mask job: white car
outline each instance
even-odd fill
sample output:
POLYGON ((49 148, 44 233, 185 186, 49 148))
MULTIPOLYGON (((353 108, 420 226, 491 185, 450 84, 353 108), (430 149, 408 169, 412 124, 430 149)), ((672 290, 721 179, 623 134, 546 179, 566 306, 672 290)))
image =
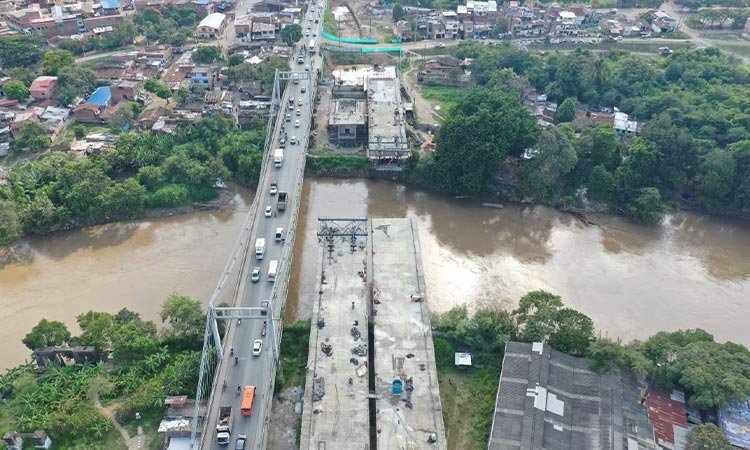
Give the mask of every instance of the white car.
POLYGON ((295 136, 291 136, 290 139, 290 144, 294 145, 295 143, 296 145, 297 140, 295 136))
POLYGON ((300 127, 300 121, 298 118, 296 121, 295 119, 295 122, 294 126, 296 127, 300 127))
POLYGON ((260 277, 260 267, 254 267, 252 272, 251 275, 251 280, 253 283, 257 283, 259 281, 260 277))
POLYGON ((267 206, 264 213, 265 217, 271 217, 272 215, 272 206, 267 206))
POLYGON ((302 106, 303 104, 303 100, 300 96, 300 98, 298 98, 297 104, 298 106, 302 106))
POLYGON ((272 195, 272 196, 277 194, 278 192, 278 188, 276 183, 272 183, 270 187, 270 189, 269 194, 272 195))
POLYGON ((306 88, 303 84, 303 86, 301 86, 301 93, 305 93, 306 92, 306 88))
POLYGON ((262 349, 263 342, 259 339, 258 339, 253 342, 253 346, 252 355, 255 356, 260 356, 262 349))

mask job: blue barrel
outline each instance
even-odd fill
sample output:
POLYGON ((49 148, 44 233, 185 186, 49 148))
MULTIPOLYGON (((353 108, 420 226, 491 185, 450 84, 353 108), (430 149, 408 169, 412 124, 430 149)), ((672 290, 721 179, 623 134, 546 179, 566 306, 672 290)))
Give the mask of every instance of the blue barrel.
POLYGON ((392 385, 392 391, 394 395, 399 395, 402 393, 403 387, 403 382, 401 379, 397 378, 393 380, 392 385))

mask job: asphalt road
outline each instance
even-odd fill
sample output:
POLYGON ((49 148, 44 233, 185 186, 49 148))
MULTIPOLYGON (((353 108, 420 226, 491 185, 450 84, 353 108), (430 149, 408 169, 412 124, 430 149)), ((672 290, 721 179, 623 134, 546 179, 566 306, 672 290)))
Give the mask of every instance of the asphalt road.
MULTIPOLYGON (((258 307, 271 296, 274 282, 267 279, 268 269, 271 261, 279 260, 279 270, 288 276, 288 270, 281 271, 287 261, 281 261, 283 243, 275 241, 275 230, 282 227, 287 240, 293 212, 289 206, 301 192, 296 192, 296 185, 303 164, 312 113, 312 84, 304 80, 297 84, 289 83, 281 100, 285 118, 276 126, 285 130, 274 130, 272 150, 278 147, 279 136, 285 131, 288 137, 281 169, 269 163, 263 185, 258 188, 257 195, 261 198, 249 242, 250 246, 247 258, 245 272, 247 277, 255 266, 260 267, 261 273, 260 281, 255 283, 245 279, 236 306, 258 307), (280 191, 288 192, 286 211, 277 211, 276 204, 278 196, 271 196, 269 192, 271 182, 276 182, 280 191), (262 260, 256 259, 254 248, 257 237, 266 239, 266 251, 262 260), (271 206, 275 214, 270 217, 265 216, 266 206, 271 206), (294 110, 288 109, 290 97, 294 102, 294 110), (291 136, 297 137, 297 144, 290 144, 291 136), (290 122, 286 122, 286 114, 291 114, 290 122), (307 88, 305 93, 300 92, 303 85, 307 88)), ((217 445, 215 432, 216 412, 219 406, 233 406, 233 417, 232 436, 229 448, 233 449, 238 434, 248 435, 247 449, 261 449, 263 442, 261 431, 269 411, 270 377, 273 360, 270 332, 262 336, 263 320, 246 320, 239 326, 234 324, 224 345, 225 357, 216 386, 212 402, 204 448, 227 448, 217 445), (240 414, 241 395, 237 395, 237 386, 253 385, 257 387, 253 415, 245 417, 240 414), (263 348, 260 356, 252 356, 252 344, 255 339, 263 339, 263 348), (227 390, 222 390, 223 379, 227 382, 227 390), (234 356, 230 356, 230 347, 234 347, 234 356), (233 362, 236 355, 238 363, 233 362)), ((297 56, 300 46, 307 46, 310 39, 320 40, 311 36, 302 38, 290 63, 293 71, 304 72, 309 65, 312 75, 322 66, 317 52, 312 57, 305 51, 305 64, 297 64, 297 56)), ((312 29, 309 33, 319 35, 322 20, 317 24, 307 21, 307 16, 303 23, 303 35, 309 25, 312 29)), ((276 280, 278 284, 289 280, 276 280)), ((316 17, 320 8, 316 6, 316 17)), ((281 288, 280 295, 286 291, 281 288)), ((280 298, 276 301, 286 301, 280 298)))

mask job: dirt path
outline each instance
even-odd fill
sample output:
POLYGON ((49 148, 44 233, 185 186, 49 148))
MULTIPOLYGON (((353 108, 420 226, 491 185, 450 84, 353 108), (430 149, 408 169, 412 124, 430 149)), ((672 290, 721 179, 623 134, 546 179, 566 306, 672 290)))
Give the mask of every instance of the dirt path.
POLYGON ((94 391, 94 406, 104 415, 110 418, 115 428, 121 435, 129 450, 141 450, 145 448, 145 439, 140 425, 138 428, 138 435, 131 438, 128 431, 120 425, 115 416, 114 411, 119 404, 114 403, 106 407, 103 407, 98 396, 98 391, 94 391))

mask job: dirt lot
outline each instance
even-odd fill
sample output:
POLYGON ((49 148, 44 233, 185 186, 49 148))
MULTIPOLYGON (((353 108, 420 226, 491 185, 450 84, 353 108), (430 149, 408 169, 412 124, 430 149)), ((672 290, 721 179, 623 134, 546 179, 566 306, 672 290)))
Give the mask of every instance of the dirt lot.
POLYGON ((365 0, 334 0, 330 5, 337 23, 339 35, 342 37, 357 38, 376 39, 381 42, 387 42, 393 38, 392 33, 392 16, 384 12, 380 9, 376 7, 377 2, 372 2, 365 0))
POLYGON ((295 411, 295 404, 301 399, 303 392, 300 387, 295 386, 283 390, 279 395, 275 396, 272 405, 267 448, 270 450, 297 450, 298 446, 296 440, 297 430, 300 425, 300 416, 295 411))

